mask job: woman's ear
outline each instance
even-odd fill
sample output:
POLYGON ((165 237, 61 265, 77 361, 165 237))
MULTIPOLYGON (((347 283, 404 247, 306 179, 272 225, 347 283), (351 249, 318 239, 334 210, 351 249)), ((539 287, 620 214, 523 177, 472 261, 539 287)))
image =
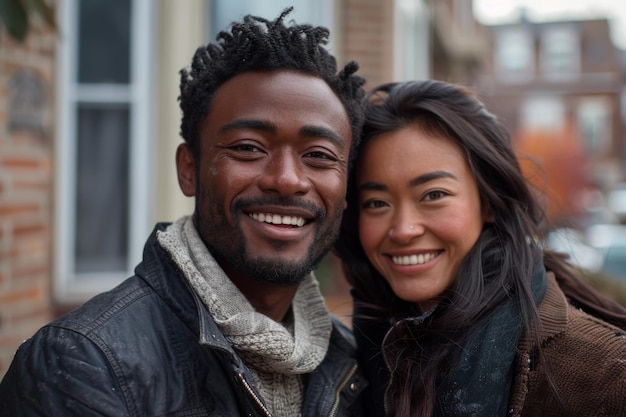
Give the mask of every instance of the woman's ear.
POLYGON ((196 176, 195 161, 192 153, 189 147, 186 143, 183 143, 178 146, 176 154, 176 163, 179 186, 185 196, 190 197, 194 196, 196 191, 196 176))
POLYGON ((486 223, 490 224, 494 222, 493 216, 491 211, 487 205, 485 205, 482 210, 483 215, 482 215, 484 223, 486 223))

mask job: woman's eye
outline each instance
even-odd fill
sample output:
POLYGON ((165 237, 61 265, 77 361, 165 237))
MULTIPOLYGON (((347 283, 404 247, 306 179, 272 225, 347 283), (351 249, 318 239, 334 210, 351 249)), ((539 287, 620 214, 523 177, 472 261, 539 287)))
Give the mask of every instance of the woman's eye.
POLYGON ((361 206, 365 209, 374 209, 383 207, 387 206, 385 202, 380 200, 368 200, 370 201, 365 201, 361 206))
POLYGON ((434 190, 436 191, 431 191, 426 194, 424 198, 425 201, 429 201, 438 200, 446 196, 448 194, 443 191, 439 190, 434 190))

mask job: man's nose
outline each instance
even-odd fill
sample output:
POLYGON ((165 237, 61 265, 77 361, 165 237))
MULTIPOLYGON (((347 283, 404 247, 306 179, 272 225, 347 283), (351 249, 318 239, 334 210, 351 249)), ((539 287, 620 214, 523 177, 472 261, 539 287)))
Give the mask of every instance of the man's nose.
POLYGON ((259 182, 259 186, 263 191, 276 193, 282 196, 290 196, 306 194, 311 189, 311 184, 299 157, 291 152, 281 152, 272 156, 260 178, 259 182))

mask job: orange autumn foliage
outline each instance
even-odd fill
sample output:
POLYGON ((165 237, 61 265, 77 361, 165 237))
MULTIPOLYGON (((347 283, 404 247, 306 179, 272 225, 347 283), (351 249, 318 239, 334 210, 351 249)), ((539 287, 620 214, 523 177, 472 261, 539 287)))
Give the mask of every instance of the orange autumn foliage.
POLYGON ((523 172, 529 182, 541 192, 545 201, 548 220, 554 223, 566 222, 580 214, 584 210, 579 197, 588 183, 583 146, 577 132, 570 123, 559 131, 539 130, 521 130, 514 138, 513 143, 523 172))

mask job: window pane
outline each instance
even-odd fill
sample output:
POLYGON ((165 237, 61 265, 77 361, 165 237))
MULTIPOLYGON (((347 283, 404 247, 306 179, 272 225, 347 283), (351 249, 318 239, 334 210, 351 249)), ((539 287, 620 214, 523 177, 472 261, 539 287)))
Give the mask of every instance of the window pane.
POLYGON ((109 105, 88 105, 80 104, 78 110, 78 129, 76 187, 76 222, 75 249, 76 263, 75 268, 77 273, 86 272, 125 271, 127 267, 128 232, 129 150, 129 108, 127 104, 109 105))
POLYGON ((496 49, 495 53, 496 65, 500 77, 508 80, 521 78, 526 79, 532 75, 534 65, 533 54, 533 40, 531 34, 523 30, 513 29, 509 29, 497 33, 496 40, 496 49))
POLYGON ((565 125, 565 105, 562 99, 558 97, 532 97, 525 100, 522 105, 521 114, 521 124, 523 128, 534 130, 557 132, 561 131, 565 125))
POLYGON ((611 103, 601 98, 588 98, 581 101, 577 110, 577 119, 579 131, 582 134, 587 150, 595 154, 605 152, 610 149, 611 135, 611 103))
POLYGON ((542 69, 549 75, 554 75, 556 80, 562 79, 564 75, 575 74, 578 72, 579 62, 579 41, 575 31, 568 28, 555 28, 546 30, 542 38, 542 69))
POLYGON ((130 0, 84 0, 79 3, 78 69, 78 83, 129 83, 130 73, 130 0))
POLYGON ((323 10, 323 2, 319 1, 303 0, 287 0, 283 1, 271 0, 217 0, 211 2, 211 39, 214 39, 216 35, 219 31, 223 30, 234 21, 239 20, 245 15, 249 14, 262 17, 271 20, 275 19, 283 9, 289 6, 295 7, 291 14, 287 17, 287 21, 295 20, 296 23, 300 24, 309 23, 307 24, 327 26, 329 22, 324 21, 323 10))

